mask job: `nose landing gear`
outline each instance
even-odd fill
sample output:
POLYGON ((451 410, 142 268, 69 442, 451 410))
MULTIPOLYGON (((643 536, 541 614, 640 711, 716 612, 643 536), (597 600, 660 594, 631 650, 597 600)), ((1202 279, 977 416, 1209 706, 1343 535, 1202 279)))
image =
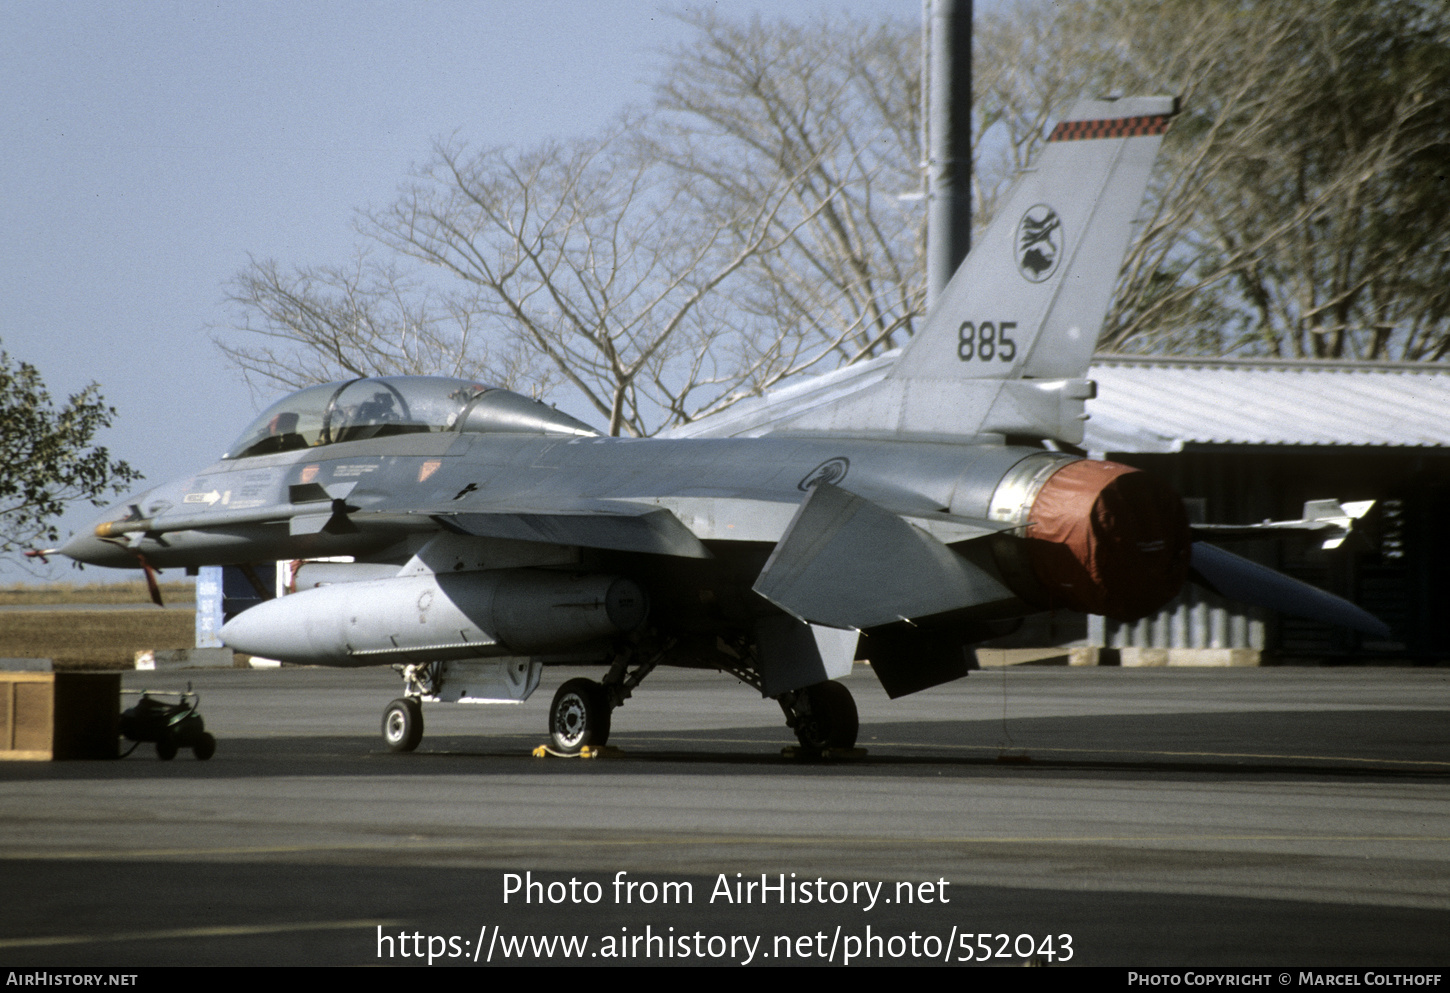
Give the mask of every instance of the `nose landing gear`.
POLYGON ((386 708, 382 721, 382 732, 385 742, 390 750, 396 752, 410 752, 417 748, 424 734, 424 722, 421 704, 417 699, 411 697, 397 698, 386 708))

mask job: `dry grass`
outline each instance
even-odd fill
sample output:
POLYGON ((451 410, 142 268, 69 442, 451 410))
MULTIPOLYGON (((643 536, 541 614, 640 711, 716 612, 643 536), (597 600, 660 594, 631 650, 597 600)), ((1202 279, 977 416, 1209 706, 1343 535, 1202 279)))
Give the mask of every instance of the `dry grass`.
MULTIPOLYGON (((0 589, 0 606, 18 606, 62 604, 142 604, 150 602, 150 595, 144 580, 137 579, 128 582, 84 585, 61 583, 42 585, 16 584, 0 589)), ((169 605, 194 602, 195 588, 193 583, 182 581, 167 581, 160 584, 164 602, 169 605)))
POLYGON ((195 643, 195 613, 191 610, 164 610, 153 607, 149 609, 103 611, 0 611, 0 657, 38 657, 54 659, 56 669, 130 669, 134 664, 134 654, 140 650, 189 648, 195 643))

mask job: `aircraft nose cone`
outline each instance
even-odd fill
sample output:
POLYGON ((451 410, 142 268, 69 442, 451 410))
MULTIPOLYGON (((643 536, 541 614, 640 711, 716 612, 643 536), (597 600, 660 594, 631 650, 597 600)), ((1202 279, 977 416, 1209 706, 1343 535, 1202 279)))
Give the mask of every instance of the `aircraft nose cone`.
POLYGON ((76 561, 92 565, 120 568, 139 568, 139 562, 135 554, 127 548, 110 541, 102 540, 89 531, 75 534, 59 549, 59 553, 76 561))

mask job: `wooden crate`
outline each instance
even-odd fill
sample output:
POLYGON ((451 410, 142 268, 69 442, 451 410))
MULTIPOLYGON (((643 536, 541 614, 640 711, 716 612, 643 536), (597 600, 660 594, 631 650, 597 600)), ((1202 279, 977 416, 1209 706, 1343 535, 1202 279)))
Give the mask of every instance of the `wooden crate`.
POLYGON ((118 756, 120 673, 60 673, 56 672, 0 672, 0 760, 31 760, 113 758, 118 756))

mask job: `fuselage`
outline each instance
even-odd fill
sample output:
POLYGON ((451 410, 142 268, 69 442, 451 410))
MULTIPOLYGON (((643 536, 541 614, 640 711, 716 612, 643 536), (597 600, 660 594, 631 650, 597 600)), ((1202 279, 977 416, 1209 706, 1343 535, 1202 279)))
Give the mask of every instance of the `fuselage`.
POLYGON ((192 475, 132 496, 108 510, 97 527, 108 535, 80 534, 62 549, 64 554, 87 563, 122 568, 138 568, 138 552, 155 568, 190 567, 339 555, 377 561, 405 561, 420 536, 446 530, 451 515, 492 513, 607 513, 611 502, 652 504, 671 511, 703 542, 776 542, 812 485, 821 479, 841 485, 899 514, 943 514, 986 519, 993 490, 1005 471, 1037 450, 1002 446, 798 438, 722 439, 627 439, 437 433, 404 435, 221 461, 192 475), (296 532, 295 517, 331 515, 333 498, 344 500, 355 530, 296 532), (128 532, 127 518, 143 524, 128 532))

